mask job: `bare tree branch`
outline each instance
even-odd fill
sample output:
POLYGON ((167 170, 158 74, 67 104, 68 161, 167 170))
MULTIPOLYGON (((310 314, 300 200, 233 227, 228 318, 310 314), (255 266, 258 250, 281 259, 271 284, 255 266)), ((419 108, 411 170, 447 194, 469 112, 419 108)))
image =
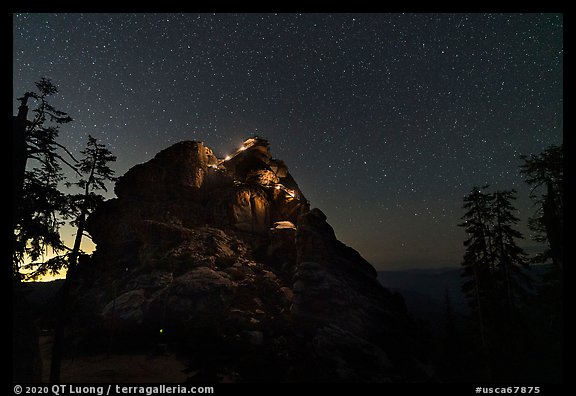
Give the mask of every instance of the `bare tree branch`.
POLYGON ((55 154, 55 157, 58 158, 72 169, 75 173, 81 177, 82 177, 82 175, 75 166, 71 164, 63 158, 59 154, 55 154))
POLYGON ((72 159, 75 163, 77 163, 79 162, 66 147, 56 142, 54 142, 55 145, 63 149, 72 159))

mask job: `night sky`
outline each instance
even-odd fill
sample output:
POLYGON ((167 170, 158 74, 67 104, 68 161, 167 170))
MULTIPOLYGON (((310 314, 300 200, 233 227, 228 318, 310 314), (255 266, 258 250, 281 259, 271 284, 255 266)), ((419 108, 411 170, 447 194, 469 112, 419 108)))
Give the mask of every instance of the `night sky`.
MULTIPOLYGON (((41 76, 51 78, 61 91, 51 102, 75 119, 61 128, 59 141, 78 154, 90 133, 107 145, 118 158, 114 166, 118 176, 172 144, 184 140, 203 140, 220 158, 239 147, 244 139, 256 134, 269 140, 273 156, 284 160, 311 204, 325 212, 339 239, 357 250, 378 269, 458 266, 463 254, 464 231, 457 226, 462 215, 462 198, 475 185, 490 184, 495 188, 517 188, 521 230, 530 238, 524 223, 533 210, 527 187, 518 172, 520 154, 535 154, 563 140, 563 17, 555 14, 86 14, 13 14, 13 99, 32 89, 41 76)), ((522 244, 529 248, 535 244, 528 239, 522 244)), ((19 103, 14 99, 14 115, 19 103)))

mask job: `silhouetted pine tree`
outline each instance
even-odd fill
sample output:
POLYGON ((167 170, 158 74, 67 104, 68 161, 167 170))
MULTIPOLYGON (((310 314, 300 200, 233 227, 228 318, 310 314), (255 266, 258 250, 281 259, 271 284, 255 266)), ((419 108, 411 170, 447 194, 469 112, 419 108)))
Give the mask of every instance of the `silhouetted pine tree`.
POLYGON ((521 166, 521 173, 526 177, 525 181, 532 187, 530 197, 536 201, 536 213, 529 219, 529 227, 535 234, 533 238, 536 242, 544 244, 544 250, 533 258, 533 264, 551 264, 550 269, 544 275, 533 302, 532 313, 534 317, 534 339, 532 343, 532 349, 537 356, 538 366, 534 371, 548 381, 562 381, 563 341, 563 255, 564 251, 563 244, 563 145, 549 147, 540 154, 520 157, 524 162, 521 166))
POLYGON ((74 163, 74 158, 65 147, 56 142, 59 125, 72 120, 68 115, 49 104, 49 97, 57 93, 57 88, 50 80, 43 78, 36 84, 36 91, 27 92, 21 97, 17 115, 13 116, 12 145, 12 252, 13 296, 13 381, 18 382, 40 382, 39 347, 36 327, 30 312, 20 270, 26 256, 34 261, 42 257, 49 247, 59 252, 64 249, 58 230, 62 223, 57 216, 66 208, 64 196, 57 188, 62 176, 60 163, 71 165, 60 153, 65 153, 74 163), (28 120, 30 100, 35 102, 32 119, 28 120))
POLYGON ((530 229, 535 232, 535 241, 547 244, 547 249, 535 258, 536 263, 545 263, 551 261, 557 274, 561 277, 563 269, 563 145, 549 147, 539 155, 523 156, 519 157, 525 162, 521 167, 521 173, 526 177, 525 181, 532 186, 530 197, 536 200, 537 206, 537 211, 531 218, 529 224, 530 229))
POLYGON ((527 254, 516 243, 516 239, 523 239, 523 235, 513 227, 520 221, 513 213, 515 209, 510 201, 515 200, 515 190, 494 192, 491 208, 492 212, 492 225, 491 230, 493 245, 492 253, 496 271, 493 278, 495 282, 494 289, 498 294, 497 299, 502 303, 505 313, 510 313, 521 298, 525 299, 527 295, 527 290, 531 285, 531 280, 525 271, 528 267, 527 254))
POLYGON ((522 248, 518 246, 517 240, 523 239, 522 234, 514 228, 519 220, 514 214, 515 210, 513 203, 515 190, 495 191, 491 207, 492 213, 492 223, 491 230, 493 245, 493 255, 494 265, 496 270, 493 277, 494 284, 493 288, 495 304, 491 307, 490 318, 490 336, 493 376, 493 380, 521 380, 524 376, 525 361, 521 358, 530 347, 530 341, 526 327, 529 321, 525 313, 525 308, 530 295, 531 279, 526 271, 528 267, 527 255, 522 248))
POLYGON ((63 180, 60 162, 74 168, 70 162, 75 162, 74 158, 66 148, 57 142, 59 125, 73 121, 66 113, 57 109, 49 103, 49 97, 57 93, 58 89, 49 79, 43 78, 36 84, 37 92, 26 92, 20 99, 21 103, 17 115, 13 117, 12 146, 13 174, 13 197, 12 228, 14 233, 13 246, 13 274, 16 281, 20 280, 20 266, 27 254, 33 261, 41 257, 49 247, 57 251, 64 249, 59 236, 58 229, 61 222, 57 220, 57 212, 65 210, 65 200, 57 188, 59 182, 63 180), (32 110, 33 118, 28 120, 28 103, 32 98, 37 106, 32 110), (64 152, 70 161, 60 154, 64 152))
POLYGON ((60 293, 59 315, 56 327, 52 355, 50 382, 57 383, 60 379, 60 372, 63 341, 63 334, 65 323, 68 298, 75 271, 80 253, 81 244, 84 233, 86 217, 94 210, 99 203, 103 201, 103 197, 95 192, 100 190, 107 191, 106 182, 114 181, 114 171, 108 166, 109 162, 116 161, 116 157, 111 154, 104 144, 98 143, 96 139, 89 135, 87 146, 82 152, 83 158, 76 164, 79 173, 84 176, 76 183, 65 183, 69 187, 73 185, 83 190, 81 194, 71 195, 70 200, 75 218, 71 223, 77 227, 74 245, 71 251, 67 256, 67 262, 68 272, 60 293))
POLYGON ((475 186, 465 198, 463 207, 466 211, 462 218, 464 222, 458 225, 464 228, 468 236, 464 243, 466 250, 464 256, 462 277, 466 279, 462 285, 462 290, 474 315, 476 315, 478 321, 481 344, 484 350, 488 347, 487 330, 487 313, 491 305, 494 294, 492 290, 493 284, 493 262, 492 243, 490 235, 490 228, 492 212, 489 204, 493 198, 482 191, 489 186, 485 186, 481 189, 475 186))
POLYGON ((517 240, 523 238, 521 233, 514 228, 519 220, 514 214, 515 209, 512 204, 515 190, 500 191, 490 194, 485 192, 486 186, 481 189, 474 187, 471 193, 464 198, 464 208, 466 212, 462 218, 465 222, 459 225, 464 228, 469 236, 464 243, 466 250, 464 256, 462 276, 466 279, 462 285, 462 289, 470 305, 479 329, 482 348, 490 378, 504 378, 511 373, 503 362, 513 364, 517 351, 527 346, 518 331, 517 324, 523 322, 522 315, 518 307, 525 304, 528 293, 527 289, 530 285, 530 279, 524 271, 528 266, 525 252, 517 245, 517 240))

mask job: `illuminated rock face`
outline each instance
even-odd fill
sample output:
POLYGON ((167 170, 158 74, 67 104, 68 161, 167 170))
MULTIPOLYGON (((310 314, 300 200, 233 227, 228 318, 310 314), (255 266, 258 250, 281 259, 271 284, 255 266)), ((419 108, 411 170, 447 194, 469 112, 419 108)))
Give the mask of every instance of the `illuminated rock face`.
POLYGON ((271 225, 270 220, 270 203, 268 197, 260 191, 251 189, 242 189, 237 191, 232 204, 232 222, 237 230, 258 234, 267 233, 271 225))
POLYGON ((151 160, 132 168, 116 182, 115 191, 118 198, 107 202, 102 209, 94 214, 90 220, 89 226, 97 244, 112 236, 108 243, 122 244, 138 237, 134 231, 139 229, 138 223, 147 220, 156 221, 165 224, 189 227, 204 225, 227 227, 254 234, 266 235, 275 221, 291 221, 295 223, 298 215, 309 210, 309 205, 285 166, 281 161, 272 160, 267 145, 255 143, 228 161, 219 161, 211 150, 199 142, 185 141, 176 144, 162 151, 151 160))
POLYGON ((197 202, 202 196, 198 194, 203 184, 210 165, 215 165, 218 161, 211 149, 207 148, 201 142, 185 141, 176 144, 169 148, 160 152, 151 160, 146 163, 135 166, 116 182, 115 193, 119 198, 153 200, 165 199, 186 198, 197 202))
POLYGON ((75 305, 77 314, 82 316, 77 327, 88 347, 101 343, 114 348, 153 348, 162 328, 162 341, 188 356, 193 380, 274 381, 397 381, 422 380, 426 378, 413 348, 415 329, 407 317, 401 297, 387 290, 377 282, 375 269, 354 250, 338 241, 324 214, 319 209, 312 209, 283 162, 272 158, 266 140, 252 139, 226 160, 216 158, 210 149, 198 142, 181 142, 162 151, 148 162, 134 167, 118 180, 115 190, 118 198, 106 202, 89 218, 87 228, 98 248, 93 257, 78 267, 75 305))

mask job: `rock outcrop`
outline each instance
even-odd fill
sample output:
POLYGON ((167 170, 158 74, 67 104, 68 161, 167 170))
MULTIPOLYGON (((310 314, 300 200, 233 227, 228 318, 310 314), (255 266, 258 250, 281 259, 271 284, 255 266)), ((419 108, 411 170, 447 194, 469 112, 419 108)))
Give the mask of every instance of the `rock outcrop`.
POLYGON ((423 381, 429 378, 414 348, 414 327, 407 315, 401 296, 390 292, 377 282, 375 269, 353 249, 338 241, 324 214, 318 209, 312 209, 284 163, 272 158, 266 140, 254 138, 249 140, 232 156, 220 160, 202 142, 184 141, 163 150, 147 163, 135 166, 117 181, 115 191, 118 198, 105 202, 88 219, 87 227, 97 247, 91 259, 81 263, 76 274, 75 308, 78 333, 84 347, 104 346, 111 349, 152 347, 161 343, 188 358, 191 380, 224 381, 423 381))

